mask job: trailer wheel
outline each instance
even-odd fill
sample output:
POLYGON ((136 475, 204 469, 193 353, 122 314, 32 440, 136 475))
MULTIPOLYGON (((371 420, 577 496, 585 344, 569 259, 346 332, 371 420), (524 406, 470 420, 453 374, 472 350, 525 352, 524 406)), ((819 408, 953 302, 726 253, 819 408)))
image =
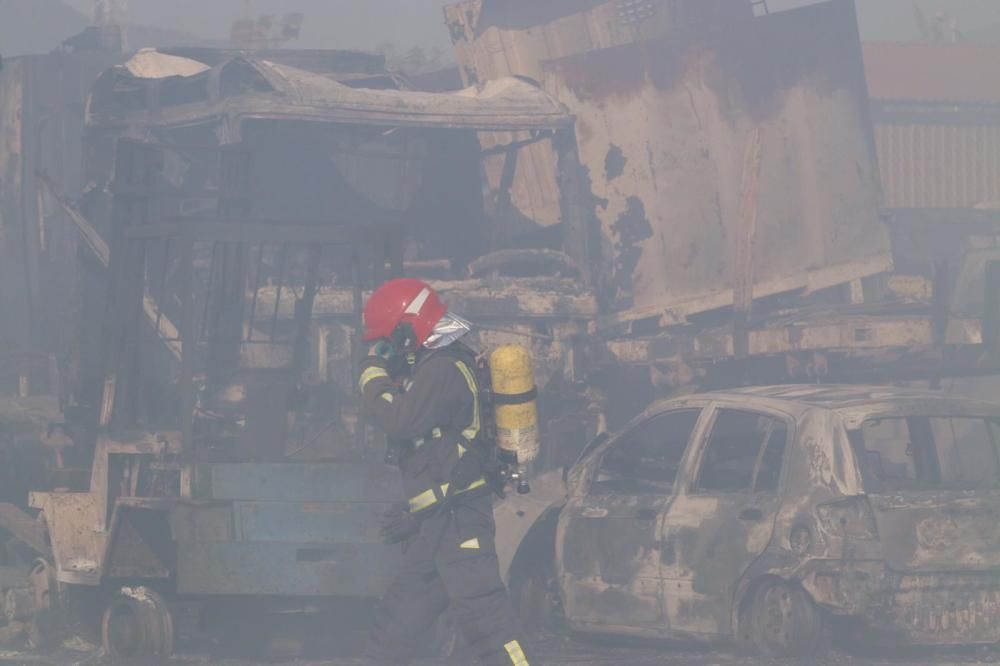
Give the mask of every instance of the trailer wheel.
POLYGON ((141 588, 124 588, 112 598, 104 613, 102 621, 102 643, 105 653, 111 660, 121 663, 130 663, 140 659, 169 656, 173 649, 174 633, 172 616, 163 598, 152 590, 141 588))
POLYGON ((768 657, 808 657, 820 652, 825 648, 827 632, 822 614, 802 588, 777 579, 770 579, 762 582, 753 592, 748 610, 749 638, 754 648, 761 654, 768 657))

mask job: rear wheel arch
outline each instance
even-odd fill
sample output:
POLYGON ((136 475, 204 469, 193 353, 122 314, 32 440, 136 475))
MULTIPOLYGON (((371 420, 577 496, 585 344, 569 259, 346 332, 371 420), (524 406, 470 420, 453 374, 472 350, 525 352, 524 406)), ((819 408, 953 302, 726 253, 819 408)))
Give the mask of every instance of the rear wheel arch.
POLYGON ((801 564, 802 558, 777 545, 779 539, 787 538, 778 534, 779 527, 776 521, 770 544, 749 566, 739 579, 733 598, 732 615, 731 619, 734 637, 739 639, 744 607, 750 602, 757 588, 768 580, 781 581, 795 585, 801 585, 795 578, 793 574, 801 564))
POLYGON ((826 614, 799 581, 785 578, 772 574, 764 574, 754 578, 747 584, 734 607, 734 636, 737 644, 741 647, 769 657, 808 657, 821 652, 828 646, 829 624, 826 614), (786 646, 767 645, 766 636, 761 636, 764 596, 775 591, 786 595, 791 606, 795 634, 786 646))
POLYGON ((737 594, 733 611, 733 633, 737 643, 741 645, 753 645, 749 635, 750 625, 749 618, 753 600, 759 588, 770 581, 788 583, 789 581, 773 574, 763 574, 747 578, 737 594))
POLYGON ((533 622, 544 621, 545 609, 538 607, 541 603, 545 603, 546 593, 554 583, 556 568, 555 556, 556 528, 562 507, 549 507, 532 526, 519 546, 511 564, 508 583, 508 587, 513 604, 522 616, 528 614, 533 622))
POLYGON ((555 565, 555 552, 556 528, 562 507, 549 507, 534 523, 518 546, 510 567, 508 584, 512 589, 526 577, 534 573, 554 571, 555 565))

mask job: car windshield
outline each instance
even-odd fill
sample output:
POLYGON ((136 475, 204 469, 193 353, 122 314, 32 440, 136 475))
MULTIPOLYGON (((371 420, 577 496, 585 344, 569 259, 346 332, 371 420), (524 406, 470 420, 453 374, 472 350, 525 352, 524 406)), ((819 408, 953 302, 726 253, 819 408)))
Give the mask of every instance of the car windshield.
POLYGON ((997 445, 1000 433, 997 422, 981 418, 958 416, 931 417, 921 416, 875 419, 865 422, 860 429, 850 432, 851 443, 859 462, 867 491, 875 493, 900 491, 948 489, 965 490, 1000 487, 1000 452, 997 445))
POLYGON ((700 408, 677 410, 658 414, 626 432, 612 444, 602 459, 590 491, 597 494, 619 493, 628 494, 660 494, 670 492, 682 458, 700 415, 700 408))

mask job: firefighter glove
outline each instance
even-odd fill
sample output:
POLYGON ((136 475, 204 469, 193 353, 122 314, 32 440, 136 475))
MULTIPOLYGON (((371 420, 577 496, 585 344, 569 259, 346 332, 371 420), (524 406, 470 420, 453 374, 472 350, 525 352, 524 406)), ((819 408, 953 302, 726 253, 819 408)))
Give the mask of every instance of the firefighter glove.
POLYGON ((379 356, 369 355, 362 364, 361 373, 358 386, 363 393, 369 382, 376 379, 385 378, 390 378, 387 360, 379 356))
POLYGON ((407 503, 397 503, 384 513, 381 526, 381 535, 386 542, 391 544, 400 543, 408 539, 419 531, 419 519, 410 512, 407 503))

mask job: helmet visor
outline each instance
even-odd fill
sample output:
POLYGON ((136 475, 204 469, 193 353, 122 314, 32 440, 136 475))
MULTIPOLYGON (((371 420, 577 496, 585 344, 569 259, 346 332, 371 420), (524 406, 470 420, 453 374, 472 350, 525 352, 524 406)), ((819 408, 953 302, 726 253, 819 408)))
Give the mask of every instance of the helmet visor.
POLYGON ((457 315, 450 313, 446 313, 437 324, 432 331, 423 345, 429 349, 437 349, 445 347, 460 339, 470 331, 472 326, 468 321, 457 315))

